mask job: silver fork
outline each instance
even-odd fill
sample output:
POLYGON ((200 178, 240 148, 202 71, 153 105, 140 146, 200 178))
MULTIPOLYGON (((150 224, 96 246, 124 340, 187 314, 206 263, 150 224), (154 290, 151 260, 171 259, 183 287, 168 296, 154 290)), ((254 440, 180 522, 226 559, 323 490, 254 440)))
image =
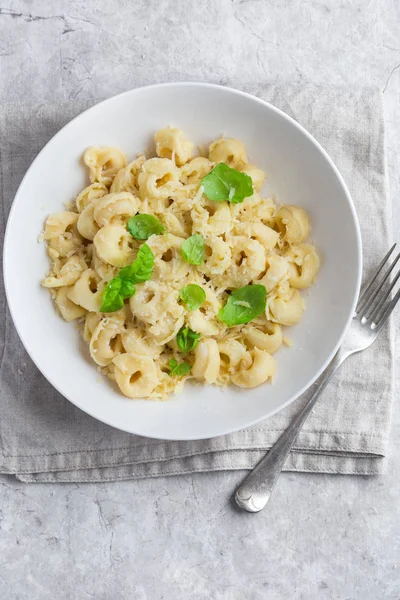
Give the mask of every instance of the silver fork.
POLYGON ((272 447, 266 455, 256 466, 237 489, 235 493, 235 499, 238 506, 246 511, 255 513, 261 511, 267 503, 293 445, 302 427, 328 382, 348 356, 366 349, 373 343, 381 331, 400 298, 400 288, 391 300, 391 293, 400 276, 400 270, 388 286, 388 280, 400 257, 400 252, 388 268, 389 260, 396 246, 395 243, 382 261, 374 274, 361 293, 354 316, 338 351, 322 376, 315 391, 299 414, 272 447))

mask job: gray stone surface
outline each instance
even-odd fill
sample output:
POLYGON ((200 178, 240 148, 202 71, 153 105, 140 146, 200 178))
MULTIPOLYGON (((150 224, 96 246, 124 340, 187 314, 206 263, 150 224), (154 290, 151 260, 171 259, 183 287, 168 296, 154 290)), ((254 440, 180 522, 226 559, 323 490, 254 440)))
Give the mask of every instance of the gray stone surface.
MULTIPOLYGON (((5 600, 46 599, 147 600, 213 599, 220 600, 398 600, 400 596, 400 417, 397 386, 389 473, 380 479, 284 473, 266 511, 258 515, 240 514, 230 503, 230 494, 244 473, 219 473, 103 485, 24 485, 6 477, 0 478, 0 599, 5 600)), ((400 224, 400 112, 400 4, 394 0, 196 0, 135 0, 59 0, 53 3, 46 0, 4 1, 0 8, 0 102, 33 100, 39 103, 72 98, 112 95, 138 85, 171 80, 197 80, 237 84, 259 81, 352 85, 376 84, 383 89, 386 113, 389 175, 397 232, 400 224)))

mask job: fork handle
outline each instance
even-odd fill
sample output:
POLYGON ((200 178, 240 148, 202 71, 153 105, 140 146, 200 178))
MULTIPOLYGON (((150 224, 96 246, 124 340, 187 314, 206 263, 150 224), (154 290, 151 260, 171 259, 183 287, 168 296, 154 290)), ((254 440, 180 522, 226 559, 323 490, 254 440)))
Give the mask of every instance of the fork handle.
POLYGON ((236 490, 235 499, 238 506, 246 511, 255 513, 261 511, 267 503, 294 443, 302 427, 313 408, 318 398, 328 382, 350 353, 340 348, 321 378, 316 389, 299 414, 279 438, 266 455, 255 467, 236 490))

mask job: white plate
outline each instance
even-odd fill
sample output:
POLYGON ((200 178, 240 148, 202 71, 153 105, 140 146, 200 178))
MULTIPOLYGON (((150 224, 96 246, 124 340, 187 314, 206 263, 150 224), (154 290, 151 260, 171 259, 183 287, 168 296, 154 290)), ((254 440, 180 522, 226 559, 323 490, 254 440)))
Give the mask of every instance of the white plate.
POLYGON ((285 114, 263 101, 238 91, 219 86, 196 83, 179 83, 152 86, 131 91, 105 101, 86 111, 68 124, 42 150, 29 169, 17 192, 8 221, 4 250, 5 284, 10 311, 22 342, 38 368, 56 389, 77 406, 94 417, 117 428, 140 435, 173 440, 209 438, 247 427, 282 409, 312 384, 334 355, 354 310, 361 277, 361 241, 359 227, 353 204, 343 179, 327 154, 305 130, 285 114), (37 241, 47 214, 63 210, 64 202, 72 200, 87 183, 87 174, 81 163, 82 152, 89 145, 119 145, 130 157, 150 146, 154 131, 169 124, 182 128, 196 144, 206 144, 222 134, 240 139, 246 144, 252 163, 267 171, 269 187, 276 191, 278 202, 301 205, 310 213, 313 238, 321 254, 322 268, 316 285, 305 295, 307 307, 303 322, 286 333, 295 341, 292 349, 284 348, 277 354, 278 372, 276 381, 248 391, 230 388, 224 391, 217 387, 186 385, 184 393, 166 402, 125 399, 106 378, 98 374, 74 326, 63 321, 56 313, 47 290, 39 285, 49 267, 45 247, 37 241))

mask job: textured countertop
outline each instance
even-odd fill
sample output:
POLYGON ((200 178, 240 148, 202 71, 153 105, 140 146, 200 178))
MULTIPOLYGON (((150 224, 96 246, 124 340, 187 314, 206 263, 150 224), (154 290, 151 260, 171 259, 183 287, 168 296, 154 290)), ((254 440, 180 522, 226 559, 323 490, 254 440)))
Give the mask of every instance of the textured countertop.
MULTIPOLYGON (((97 485, 25 485, 0 475, 0 599, 184 600, 210 599, 223 600, 400 600, 400 406, 395 401, 389 474, 378 478, 297 474, 283 474, 266 511, 255 516, 237 512, 229 499, 243 472, 219 473, 97 485)), ((161 81, 198 80, 237 85, 256 81, 350 85, 377 85, 383 90, 386 114, 389 178, 394 208, 394 227, 400 228, 400 4, 392 0, 207 0, 188 1, 62 0, 53 3, 46 0, 5 0, 0 6, 0 103, 17 101, 50 102, 57 100, 110 96, 133 87, 161 81)))

